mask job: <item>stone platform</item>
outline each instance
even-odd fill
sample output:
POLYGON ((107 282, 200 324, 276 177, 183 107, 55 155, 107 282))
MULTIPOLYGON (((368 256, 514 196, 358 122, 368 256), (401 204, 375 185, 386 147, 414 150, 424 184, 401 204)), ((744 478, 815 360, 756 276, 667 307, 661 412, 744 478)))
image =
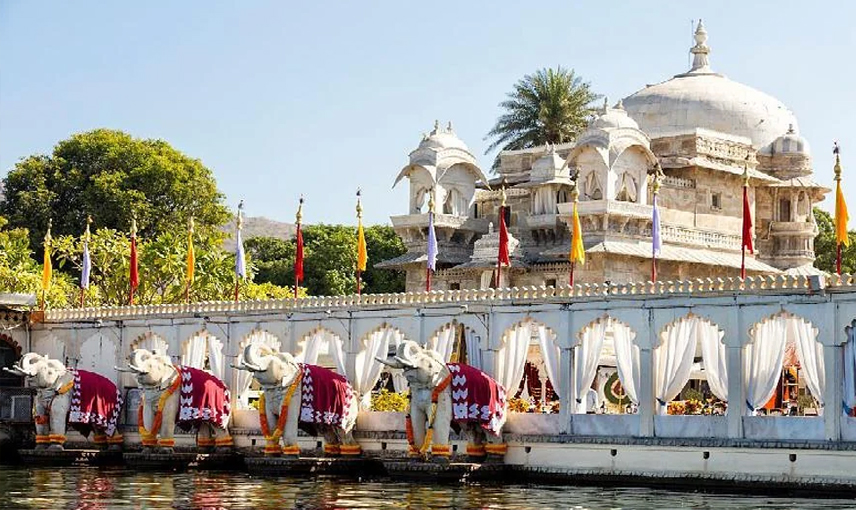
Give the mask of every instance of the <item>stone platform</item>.
POLYGON ((355 458, 333 457, 306 457, 296 458, 290 457, 248 456, 243 459, 249 474, 263 476, 337 476, 361 479, 365 478, 383 476, 383 463, 376 459, 360 457, 355 458))
POLYGON ((129 468, 139 470, 170 471, 184 471, 190 469, 230 471, 235 470, 243 470, 244 466, 242 456, 239 452, 227 453, 199 453, 183 452, 167 453, 145 452, 132 452, 123 454, 123 460, 129 468))
POLYGON ((482 463, 456 462, 442 463, 411 460, 384 460, 383 465, 384 469, 389 477, 395 480, 418 481, 427 481, 439 483, 455 483, 485 481, 503 481, 506 475, 506 465, 501 463, 482 463))
POLYGON ((18 455, 22 463, 28 466, 55 466, 60 467, 76 465, 81 466, 117 466, 123 464, 123 455, 121 451, 83 450, 75 450, 69 449, 65 450, 29 449, 18 449, 18 455))

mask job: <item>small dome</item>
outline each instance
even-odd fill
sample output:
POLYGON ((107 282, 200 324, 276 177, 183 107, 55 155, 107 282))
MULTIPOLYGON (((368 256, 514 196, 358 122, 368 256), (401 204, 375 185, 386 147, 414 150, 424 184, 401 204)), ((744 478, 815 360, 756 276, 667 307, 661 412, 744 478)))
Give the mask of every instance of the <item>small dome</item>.
POLYGON ((764 152, 775 155, 783 154, 792 154, 790 155, 801 154, 806 155, 810 154, 810 148, 806 139, 799 135, 794 129, 792 124, 786 133, 775 140, 764 152))
POLYGON ((456 135, 452 127, 452 123, 450 121, 446 129, 441 129, 439 125, 439 121, 435 121, 434 129, 429 134, 423 135, 423 138, 419 145, 419 149, 427 148, 442 149, 455 148, 470 152, 465 143, 456 135))
POLYGON ((638 124, 629 116, 625 110, 621 100, 612 108, 608 108, 607 103, 605 98, 603 108, 598 116, 593 119, 589 126, 590 129, 607 129, 628 128, 639 129, 638 124))

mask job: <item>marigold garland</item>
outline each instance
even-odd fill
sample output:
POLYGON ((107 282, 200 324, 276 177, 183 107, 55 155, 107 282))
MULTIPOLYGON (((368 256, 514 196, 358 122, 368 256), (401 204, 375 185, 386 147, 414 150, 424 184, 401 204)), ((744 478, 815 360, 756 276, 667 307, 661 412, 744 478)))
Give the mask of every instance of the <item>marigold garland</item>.
POLYGON ((303 371, 300 370, 288 390, 283 400, 276 426, 272 434, 271 434, 266 414, 266 409, 265 392, 262 393, 259 400, 259 409, 260 427, 264 437, 269 442, 277 442, 283 433, 288 413, 288 407, 290 402, 297 387, 300 383, 303 377, 303 371))
POLYGON ((145 399, 141 400, 138 410, 138 429, 141 439, 150 438, 155 439, 162 424, 163 416, 163 410, 167 400, 181 385, 181 371, 176 367, 177 376, 175 380, 164 392, 159 398, 152 426, 150 430, 146 430, 144 423, 144 407, 145 399))

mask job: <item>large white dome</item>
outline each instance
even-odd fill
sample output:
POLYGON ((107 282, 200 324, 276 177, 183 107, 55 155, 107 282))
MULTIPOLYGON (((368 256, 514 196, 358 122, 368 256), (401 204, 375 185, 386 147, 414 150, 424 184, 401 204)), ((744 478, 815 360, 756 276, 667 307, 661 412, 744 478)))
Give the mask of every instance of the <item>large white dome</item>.
POLYGON ((700 21, 696 34, 696 46, 691 49, 695 57, 692 69, 688 72, 658 84, 647 87, 622 100, 626 111, 651 138, 691 131, 697 127, 749 138, 757 149, 767 146, 792 127, 797 129, 797 122, 792 112, 778 100, 764 93, 715 73, 710 70, 707 56, 710 50, 705 44, 707 35, 700 21))

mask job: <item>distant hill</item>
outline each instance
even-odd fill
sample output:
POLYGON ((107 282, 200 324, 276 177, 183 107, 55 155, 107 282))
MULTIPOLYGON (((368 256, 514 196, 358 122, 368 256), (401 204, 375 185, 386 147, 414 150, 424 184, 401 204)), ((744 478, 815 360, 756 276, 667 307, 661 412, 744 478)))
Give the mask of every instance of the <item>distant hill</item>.
MULTIPOLYGON (((245 217, 243 225, 243 239, 246 240, 255 237, 271 237, 286 240, 292 239, 296 231, 296 226, 291 223, 277 221, 262 217, 245 217)), ((224 243, 227 250, 234 251, 235 218, 220 229, 232 237, 224 243)))

